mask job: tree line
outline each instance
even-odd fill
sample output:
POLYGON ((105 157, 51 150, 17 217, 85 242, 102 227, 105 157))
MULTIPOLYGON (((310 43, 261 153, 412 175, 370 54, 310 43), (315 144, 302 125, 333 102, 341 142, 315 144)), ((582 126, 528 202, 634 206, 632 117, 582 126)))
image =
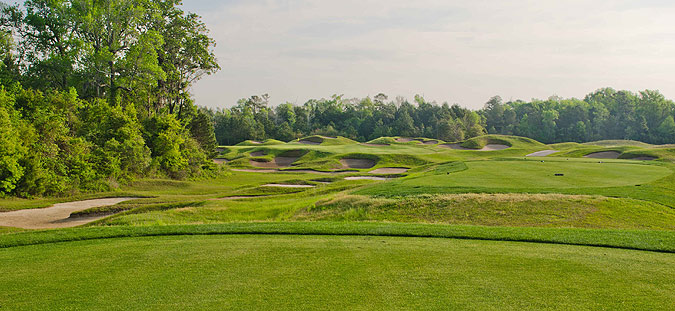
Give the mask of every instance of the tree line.
POLYGON ((483 135, 486 133, 481 115, 477 112, 456 105, 440 104, 426 101, 422 96, 416 96, 413 104, 400 97, 390 101, 385 94, 379 94, 373 98, 348 99, 335 95, 327 99, 312 99, 301 105, 286 103, 272 107, 269 103, 269 95, 255 96, 240 100, 234 107, 209 111, 215 123, 215 135, 220 145, 231 145, 247 140, 276 139, 286 141, 309 135, 342 136, 361 141, 366 141, 385 136, 426 137, 452 141, 483 135))
POLYGON ((209 160, 216 148, 212 121, 208 114, 196 107, 190 98, 189 87, 203 76, 220 69, 212 51, 215 44, 199 15, 181 10, 181 0, 29 0, 20 5, 0 4, 0 195, 30 196, 63 194, 78 191, 101 191, 142 176, 165 176, 173 178, 185 178, 211 174, 214 168, 209 160))
POLYGON ((625 139, 657 144, 675 144, 675 104, 657 91, 648 90, 637 93, 623 90, 619 91, 609 88, 604 88, 589 94, 583 99, 564 99, 557 97, 552 97, 546 100, 519 101, 511 101, 504 103, 500 97, 492 97, 480 112, 484 119, 488 132, 492 133, 523 136, 532 138, 545 143, 570 142, 584 142, 602 140, 625 139))

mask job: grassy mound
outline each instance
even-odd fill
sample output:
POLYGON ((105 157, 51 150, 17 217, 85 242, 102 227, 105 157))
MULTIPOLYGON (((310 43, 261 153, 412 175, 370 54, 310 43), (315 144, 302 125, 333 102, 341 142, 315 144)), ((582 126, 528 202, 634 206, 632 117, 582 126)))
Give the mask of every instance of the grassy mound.
POLYGON ((653 145, 646 143, 644 143, 639 141, 629 140, 600 140, 602 141, 597 141, 585 143, 582 144, 585 145, 595 146, 608 147, 620 147, 624 146, 641 147, 649 147, 653 145))

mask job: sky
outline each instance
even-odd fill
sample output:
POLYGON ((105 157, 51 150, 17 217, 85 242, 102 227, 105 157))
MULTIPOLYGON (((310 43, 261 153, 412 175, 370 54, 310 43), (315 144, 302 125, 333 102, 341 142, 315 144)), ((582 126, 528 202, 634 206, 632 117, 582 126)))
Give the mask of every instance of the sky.
POLYGON ((470 1, 426 0, 409 1, 389 0, 265 0, 184 0, 183 9, 200 14, 217 43, 216 52, 222 71, 204 78, 192 88, 197 105, 212 107, 230 107, 241 98, 267 93, 274 105, 286 102, 301 104, 312 98, 327 98, 334 94, 344 94, 346 98, 372 96, 382 92, 393 98, 400 95, 411 100, 416 93, 430 101, 454 103, 474 109, 480 108, 492 96, 499 95, 506 100, 517 99, 547 98, 552 95, 581 98, 598 88, 607 87, 637 91, 647 89, 659 90, 669 98, 675 98, 675 2, 654 0, 631 1, 625 0, 474 0, 470 1))

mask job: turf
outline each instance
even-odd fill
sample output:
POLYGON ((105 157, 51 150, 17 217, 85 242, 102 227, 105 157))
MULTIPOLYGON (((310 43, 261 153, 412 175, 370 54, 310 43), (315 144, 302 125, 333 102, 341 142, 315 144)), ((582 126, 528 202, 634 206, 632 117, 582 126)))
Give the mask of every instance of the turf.
POLYGON ((503 310, 546 309, 624 309, 667 310, 675 304, 675 257, 669 254, 613 249, 528 243, 421 238, 336 236, 235 236, 181 236, 99 240, 20 247, 0 250, 1 271, 0 294, 3 309, 53 309, 86 310, 113 309, 156 310, 176 309, 185 310, 224 309, 312 310, 317 309, 380 310, 495 309, 503 310))

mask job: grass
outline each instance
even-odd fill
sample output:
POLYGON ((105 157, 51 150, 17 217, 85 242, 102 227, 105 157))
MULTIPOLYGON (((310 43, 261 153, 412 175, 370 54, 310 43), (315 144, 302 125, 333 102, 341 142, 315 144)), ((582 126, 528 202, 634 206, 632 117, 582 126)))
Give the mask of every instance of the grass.
POLYGON ((374 198, 366 196, 345 195, 318 203, 299 212, 294 218, 302 221, 317 220, 342 221, 385 221, 429 223, 467 224, 493 226, 598 228, 675 230, 675 209, 649 202, 627 199, 621 199, 591 196, 548 194, 459 194, 457 195, 428 195, 392 198, 374 198))
POLYGON ((420 238, 344 236, 291 236, 230 235, 226 236, 175 236, 98 240, 20 247, 1 250, 0 300, 3 308, 12 310, 31 309, 106 309, 167 310, 238 309, 305 310, 322 309, 379 310, 495 309, 504 310, 545 309, 627 309, 668 310, 675 302, 675 256, 665 254, 616 249, 509 242, 420 238))

